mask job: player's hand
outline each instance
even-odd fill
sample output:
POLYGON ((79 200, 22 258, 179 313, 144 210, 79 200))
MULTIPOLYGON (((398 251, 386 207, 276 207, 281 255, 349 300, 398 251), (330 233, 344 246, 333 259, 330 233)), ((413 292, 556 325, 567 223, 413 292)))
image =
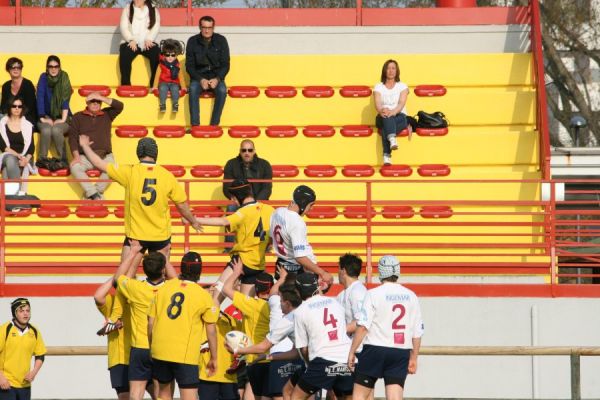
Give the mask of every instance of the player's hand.
POLYGON ((355 355, 354 353, 350 353, 348 357, 347 364, 348 368, 353 372, 354 372, 355 364, 355 355))
POLYGON ((85 135, 80 135, 79 138, 79 142, 82 147, 89 146, 91 146, 94 142, 90 140, 89 136, 85 135))
POLYGON ((196 219, 192 225, 192 228, 196 230, 197 233, 202 233, 203 231, 203 227, 197 219, 196 219))
POLYGON ((417 370, 417 359, 412 357, 410 357, 408 367, 408 373, 411 374, 415 374, 417 370))
POLYGON ((25 375, 24 380, 30 383, 32 383, 36 376, 36 373, 34 371, 30 371, 25 375))
POLYGON ((279 273, 279 281, 285 281, 286 276, 288 275, 288 271, 281 265, 280 264, 276 264, 276 271, 278 275, 279 273))
POLYGON ((143 248, 139 241, 134 239, 130 239, 129 241, 130 251, 136 253, 137 253, 141 252, 143 248))
POLYGON ((333 276, 329 273, 327 271, 323 270, 319 277, 326 285, 327 286, 329 286, 333 284, 333 276))
POLYGON ((7 378, 3 375, 1 375, 0 378, 0 389, 7 390, 11 389, 10 388, 10 384, 7 378))
POLYGON ((211 377, 212 376, 216 373, 217 369, 217 359, 212 357, 211 358, 206 366, 207 372, 207 377, 211 377))

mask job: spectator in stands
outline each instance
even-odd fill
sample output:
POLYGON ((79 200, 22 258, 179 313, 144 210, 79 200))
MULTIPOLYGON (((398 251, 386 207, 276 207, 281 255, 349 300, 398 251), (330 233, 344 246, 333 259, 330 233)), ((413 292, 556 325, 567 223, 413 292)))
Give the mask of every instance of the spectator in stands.
MULTIPOLYGON (((7 102, 9 107, 7 115, 0 119, 0 163, 2 171, 2 177, 5 179, 21 179, 26 180, 29 174, 35 172, 31 161, 34 153, 33 126, 25 117, 27 110, 25 103, 22 97, 13 97, 7 102)), ((26 184, 22 184, 20 190, 26 193, 26 184)))
POLYGON ((59 159, 66 159, 64 135, 68 132, 69 126, 67 121, 71 114, 69 106, 72 89, 69 77, 67 73, 61 69, 61 63, 59 58, 55 55, 51 55, 47 58, 46 67, 46 71, 40 75, 37 86, 37 112, 39 119, 37 126, 40 132, 38 159, 47 157, 52 141, 54 144, 59 159))
POLYGON ((119 64, 121 76, 121 85, 131 85, 131 66, 133 61, 137 55, 142 55, 148 59, 150 63, 150 78, 149 87, 153 86, 157 68, 159 63, 159 56, 160 52, 159 48, 155 42, 160 26, 160 16, 158 11, 152 3, 152 0, 132 0, 128 7, 124 8, 121 16, 120 25, 120 31, 122 36, 122 40, 119 51, 119 64))
POLYGON ((177 56, 183 53, 182 47, 183 43, 172 39, 167 39, 161 43, 160 67, 159 84, 159 111, 162 113, 166 112, 166 102, 168 94, 170 91, 172 104, 172 112, 177 114, 179 106, 179 93, 181 88, 180 73, 180 64, 177 56))
MULTIPOLYGON (((97 91, 86 96, 86 109, 75 114, 70 122, 69 137, 69 144, 73 158, 70 165, 71 173, 75 179, 88 180, 87 171, 95 168, 88 159, 79 145, 79 135, 84 134, 90 137, 92 150, 107 163, 114 163, 111 141, 111 122, 123 111, 123 103, 115 99, 104 97, 97 91), (109 106, 101 110, 102 103, 109 106)), ((84 198, 92 200, 99 200, 103 198, 103 194, 110 182, 104 180, 108 180, 108 175, 104 171, 100 176, 100 181, 95 184, 90 182, 79 182, 84 191, 84 198)))
MULTIPOLYGON (((250 180, 254 179, 261 180, 272 180, 272 167, 268 161, 257 156, 254 144, 252 140, 246 139, 241 142, 238 156, 229 160, 224 167, 224 177, 225 181, 222 189, 224 196, 230 200, 231 195, 229 188, 233 180, 243 179, 250 180)), ((272 190, 272 182, 252 182, 252 188, 255 200, 260 201, 269 200, 272 190)), ((227 206, 227 213, 234 213, 239 207, 233 204, 227 206)), ((226 236, 225 241, 233 243, 233 236, 226 236)))
POLYGON ((213 91, 215 95, 215 100, 211 118, 210 125, 219 125, 227 94, 227 90, 224 80, 230 69, 230 58, 228 42, 225 37, 214 32, 215 20, 209 16, 202 16, 199 22, 200 33, 191 37, 187 42, 186 55, 186 70, 190 76, 189 99, 191 126, 198 126, 200 122, 199 98, 202 91, 213 91))
POLYGON ((37 113, 35 88, 32 82, 28 79, 23 77, 22 73, 23 67, 23 63, 20 58, 12 57, 7 60, 5 69, 9 74, 11 79, 5 82, 2 86, 0 109, 0 116, 9 114, 10 103, 10 99, 17 96, 22 98, 23 103, 27 110, 27 114, 23 114, 28 121, 34 126, 37 122, 37 113))
POLYGON ((406 103, 409 92, 408 86, 400 81, 400 72, 398 64, 395 60, 390 59, 385 62, 382 69, 381 78, 381 82, 376 84, 374 88, 375 107, 377 112, 376 125, 379 129, 382 137, 384 165, 391 165, 391 151, 398 148, 396 133, 401 131, 407 127, 406 108, 406 103))

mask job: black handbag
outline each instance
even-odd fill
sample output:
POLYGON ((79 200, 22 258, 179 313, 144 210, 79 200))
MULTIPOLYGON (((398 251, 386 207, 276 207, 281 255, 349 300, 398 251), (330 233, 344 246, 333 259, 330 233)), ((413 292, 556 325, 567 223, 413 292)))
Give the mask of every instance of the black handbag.
POLYGON ((40 200, 37 196, 33 195, 26 194, 24 195, 5 195, 5 207, 6 211, 17 211, 23 209, 39 208, 41 205, 40 200), (22 201, 27 201, 27 203, 10 204, 8 202, 13 200, 22 201))
POLYGON ((66 169, 70 167, 65 161, 54 157, 50 158, 44 157, 37 160, 36 165, 39 169, 40 168, 46 169, 52 172, 62 169, 66 169))
POLYGON ((418 120, 417 125, 418 128, 444 128, 448 127, 448 123, 444 114, 438 111, 433 113, 428 113, 423 111, 419 111, 417 115, 418 120))

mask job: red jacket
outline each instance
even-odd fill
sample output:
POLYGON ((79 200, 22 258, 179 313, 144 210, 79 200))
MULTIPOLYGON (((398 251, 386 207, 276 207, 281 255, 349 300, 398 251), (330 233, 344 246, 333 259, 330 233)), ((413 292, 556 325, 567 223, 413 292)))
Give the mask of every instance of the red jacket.
MULTIPOLYGON (((161 54, 159 58, 160 74, 159 78, 159 82, 164 83, 175 83, 180 85, 180 81, 179 77, 181 74, 181 70, 179 71, 179 75, 176 79, 172 79, 171 76, 171 72, 169 68, 165 65, 163 64, 163 60, 165 60, 165 57, 161 54)), ((175 63, 176 67, 180 67, 179 61, 176 58, 175 63)))

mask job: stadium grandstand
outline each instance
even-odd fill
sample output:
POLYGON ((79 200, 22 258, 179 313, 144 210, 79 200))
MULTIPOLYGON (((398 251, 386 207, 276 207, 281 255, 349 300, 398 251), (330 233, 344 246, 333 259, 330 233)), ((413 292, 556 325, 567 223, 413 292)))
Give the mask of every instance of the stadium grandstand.
MULTIPOLYGON (((50 54, 57 54, 74 87, 69 106, 74 113, 85 108, 85 96, 94 91, 124 102, 124 110, 112 123, 112 147, 117 164, 135 164, 139 137, 155 138, 159 147, 158 163, 168 168, 184 188, 196 217, 223 217, 230 202, 222 195, 223 168, 244 138, 252 139, 260 156, 273 166, 273 192, 268 203, 275 207, 287 205, 294 187, 306 183, 317 192, 317 203, 304 218, 318 264, 337 278, 339 256, 349 251, 360 256, 366 265, 361 277, 369 287, 377 285, 377 260, 389 253, 401 259, 401 280, 420 297, 425 325, 424 346, 599 346, 599 334, 600 262, 598 258, 598 202, 577 196, 590 194, 588 186, 579 191, 552 174, 538 0, 531 0, 527 6, 477 7, 475 0, 438 0, 432 8, 370 8, 364 0, 349 8, 195 8, 190 0, 179 8, 161 8, 160 40, 171 38, 185 42, 198 31, 199 17, 210 14, 216 21, 216 31, 228 38, 232 67, 226 79, 228 94, 220 126, 206 126, 214 100, 210 95, 200 98, 201 126, 191 128, 187 92, 189 78, 184 70, 179 113, 159 113, 157 91, 147 88, 150 73, 146 59, 138 57, 133 61, 132 86, 120 86, 118 55, 120 9, 24 7, 21 1, 0 0, 0 65, 13 55, 24 61, 23 75, 35 83, 50 54), (383 165, 381 138, 375 125, 374 85, 379 79, 383 63, 390 58, 399 61, 401 80, 409 86, 408 114, 441 111, 447 119, 448 127, 399 131, 392 165, 383 165)), ((7 211, 6 180, 0 187, 0 321, 9 320, 9 303, 16 297, 29 297, 35 325, 41 328, 47 346, 102 346, 106 342, 94 334, 103 318, 94 310, 91 295, 118 267, 123 239, 123 188, 114 182, 99 201, 82 200, 81 188, 66 169, 29 176, 27 192, 40 198, 36 207, 7 211)), ((409 398, 569 398, 571 391, 568 358, 504 356, 422 356, 417 374, 408 379, 405 395, 409 398)), ((34 398, 113 398, 103 356, 49 356, 33 387, 34 398)), ((197 234, 172 206, 172 259, 174 266, 189 249, 201 253, 204 262, 201 283, 214 283, 228 261, 224 228, 209 227, 197 234)), ((591 357, 582 362, 581 398, 600 398, 599 357, 591 357)), ((274 273, 275 256, 267 252, 267 272, 274 273)), ((375 397, 385 397, 383 385, 378 383, 375 397)), ((98 180, 99 170, 89 171, 90 180, 98 180)), ((337 282, 329 294, 342 290, 337 282)))

